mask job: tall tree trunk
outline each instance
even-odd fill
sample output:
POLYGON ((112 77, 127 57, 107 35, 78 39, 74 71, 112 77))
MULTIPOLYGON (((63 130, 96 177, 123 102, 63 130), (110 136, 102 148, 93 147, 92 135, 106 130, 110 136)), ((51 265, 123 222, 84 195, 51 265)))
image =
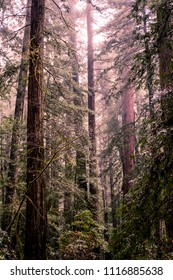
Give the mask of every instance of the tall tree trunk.
POLYGON ((173 171, 173 154, 172 150, 173 138, 173 76, 172 78, 173 68, 172 62, 173 60, 173 47, 172 26, 173 28, 172 19, 172 10, 171 3, 165 0, 159 5, 157 14, 158 34, 158 43, 160 74, 161 101, 162 117, 162 124, 165 131, 166 128, 166 137, 164 145, 164 150, 165 158, 167 163, 165 169, 166 178, 164 178, 166 182, 166 190, 168 198, 167 213, 165 222, 168 240, 169 240, 172 248, 173 236, 173 202, 172 198, 173 186, 172 188, 173 183, 170 175, 173 171))
MULTIPOLYGON (((86 168, 86 162, 85 149, 86 141, 84 136, 83 135, 84 130, 83 125, 83 112, 79 109, 82 105, 82 93, 79 87, 79 68, 77 50, 77 35, 76 26, 77 12, 75 6, 75 4, 78 2, 75 0, 70 1, 70 12, 71 10, 70 16, 72 24, 74 30, 70 30, 70 34, 69 34, 72 52, 71 53, 72 78, 73 82, 73 86, 74 100, 73 98, 74 105, 78 107, 78 111, 76 112, 75 113, 74 117, 75 131, 76 137, 78 137, 79 138, 78 143, 78 147, 76 151, 76 162, 75 179, 75 183, 78 187, 78 188, 84 192, 84 196, 87 201, 87 191, 86 168)), ((82 197, 80 197, 80 202, 78 195, 75 199, 75 209, 81 209, 86 208, 86 202, 82 203, 85 199, 82 197)))
POLYGON ((153 118, 154 118, 154 108, 153 97, 154 93, 153 86, 153 77, 154 73, 153 72, 152 61, 152 57, 149 45, 149 40, 147 37, 147 22, 146 5, 146 1, 144 0, 143 5, 143 28, 145 37, 144 42, 145 47, 146 63, 146 70, 147 74, 146 79, 146 84, 148 92, 149 100, 149 107, 150 117, 153 118))
POLYGON ((31 31, 30 36, 31 40, 30 47, 29 73, 28 96, 27 134, 27 194, 26 217, 25 247, 24 256, 25 259, 46 259, 46 223, 47 225, 46 216, 45 193, 45 182, 42 174, 44 157, 43 134, 43 31, 45 8, 45 0, 32 0, 31 11, 31 31))
POLYGON ((86 6, 87 20, 87 37, 88 41, 87 46, 88 54, 87 58, 88 66, 88 107, 89 111, 88 115, 89 137, 90 141, 89 158, 89 195, 91 199, 91 202, 90 207, 95 216, 97 216, 98 212, 98 192, 96 168, 97 168, 96 163, 96 132, 95 111, 95 100, 94 79, 94 58, 93 37, 93 22, 92 5, 92 1, 89 2, 91 3, 87 2, 86 6))
POLYGON ((134 93, 130 86, 128 84, 127 87, 124 92, 123 99, 122 110, 123 110, 122 114, 122 118, 123 138, 123 186, 122 188, 124 196, 127 193, 131 186, 131 181, 134 169, 134 151, 135 147, 134 126, 134 93))
POLYGON ((27 82, 28 66, 28 55, 30 39, 30 19, 31 15, 30 14, 31 0, 28 0, 27 4, 26 13, 26 20, 24 32, 22 52, 22 56, 18 80, 18 84, 14 116, 14 122, 12 130, 11 146, 10 151, 10 160, 8 168, 8 185, 5 190, 5 201, 4 201, 6 209, 3 216, 2 221, 2 229, 5 230, 11 222, 12 214, 8 206, 11 205, 14 199, 16 191, 16 176, 17 154, 19 139, 19 132, 20 124, 22 120, 24 107, 24 102, 26 91, 27 82))

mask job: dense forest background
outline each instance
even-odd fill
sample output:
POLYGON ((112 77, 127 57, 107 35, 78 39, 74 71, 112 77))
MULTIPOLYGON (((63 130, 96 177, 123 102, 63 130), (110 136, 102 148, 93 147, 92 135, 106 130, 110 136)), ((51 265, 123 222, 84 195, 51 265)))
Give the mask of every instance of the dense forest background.
POLYGON ((173 75, 173 0, 95 0, 91 1, 79 0, 0 0, 0 219, 1 223, 0 236, 0 259, 152 259, 173 259, 173 75))

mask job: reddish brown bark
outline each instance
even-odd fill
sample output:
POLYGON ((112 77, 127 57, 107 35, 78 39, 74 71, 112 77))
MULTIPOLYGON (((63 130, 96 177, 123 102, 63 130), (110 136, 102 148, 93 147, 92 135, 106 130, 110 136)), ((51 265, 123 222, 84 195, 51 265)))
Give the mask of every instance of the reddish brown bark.
POLYGON ((146 86, 148 91, 149 103, 149 107, 150 117, 153 118, 154 118, 154 105, 153 98, 154 94, 153 83, 153 77, 154 73, 152 63, 152 56, 149 43, 149 40, 147 36, 147 20, 146 5, 146 1, 144 1, 143 4, 143 29, 145 36, 144 42, 145 48, 146 69, 146 86))
MULTIPOLYGON (((27 4, 26 13, 26 20, 24 32, 21 63, 20 67, 18 80, 18 84, 16 100, 14 116, 14 124, 12 129, 12 133, 10 153, 10 160, 8 170, 8 185, 5 190, 5 199, 4 203, 9 209, 9 205, 13 202, 15 196, 16 190, 16 176, 17 158, 17 154, 19 139, 19 132, 20 124, 22 120, 24 107, 24 102, 26 91, 27 84, 28 64, 28 56, 30 36, 30 12, 31 0, 28 0, 27 4)), ((5 230, 9 226, 12 216, 12 212, 7 209, 4 214, 4 216, 2 219, 2 229, 5 230)))
POLYGON ((123 186, 122 190, 124 195, 127 193, 131 186, 131 181, 134 169, 134 149, 135 145, 134 128, 134 94, 131 88, 128 86, 125 90, 123 97, 123 101, 122 108, 123 111, 122 116, 123 139, 123 186))
POLYGON ((88 115, 89 127, 89 135, 91 143, 91 150, 90 148, 91 154, 94 158, 96 154, 96 139, 95 126, 96 128, 95 119, 95 100, 94 81, 94 57, 93 38, 93 22, 92 9, 92 5, 89 3, 87 3, 87 26, 88 46, 88 109, 91 110, 88 115))
POLYGON ((45 194, 45 184, 42 172, 43 168, 44 155, 43 138, 43 31, 45 8, 45 0, 32 0, 31 13, 31 31, 30 35, 31 39, 30 48, 29 81, 28 88, 28 104, 27 127, 27 194, 26 217, 25 253, 25 259, 46 259, 46 217, 45 194))
MULTIPOLYGON (((168 213, 165 218, 166 229, 167 237, 170 242, 170 246, 172 247, 173 237, 173 209, 171 195, 170 195, 173 191, 173 185, 170 179, 170 175, 173 171, 172 158, 172 152, 173 130, 173 75, 173 63, 172 65, 173 57, 173 44, 172 29, 173 25, 172 16, 172 8, 170 2, 165 0, 159 5, 157 13, 158 35, 159 64, 160 78, 161 98, 162 120, 162 125, 165 131, 166 128, 166 137, 164 145, 164 152, 167 163, 164 170, 165 174, 167 174, 168 182, 169 183, 165 184, 168 197, 167 208, 168 213)), ((164 178, 164 179, 166 183, 166 178, 164 178)))

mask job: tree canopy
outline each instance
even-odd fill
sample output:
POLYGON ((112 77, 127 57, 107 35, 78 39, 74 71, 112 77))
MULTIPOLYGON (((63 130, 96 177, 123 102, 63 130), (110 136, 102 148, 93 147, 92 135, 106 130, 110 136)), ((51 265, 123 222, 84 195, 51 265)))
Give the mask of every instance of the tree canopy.
POLYGON ((0 187, 0 216, 1 226, 0 249, 0 259, 161 259, 173 259, 173 154, 172 150, 173 138, 173 78, 173 49, 172 0, 131 0, 125 1, 99 0, 85 1, 57 0, 11 0, 0 1, 0 187))

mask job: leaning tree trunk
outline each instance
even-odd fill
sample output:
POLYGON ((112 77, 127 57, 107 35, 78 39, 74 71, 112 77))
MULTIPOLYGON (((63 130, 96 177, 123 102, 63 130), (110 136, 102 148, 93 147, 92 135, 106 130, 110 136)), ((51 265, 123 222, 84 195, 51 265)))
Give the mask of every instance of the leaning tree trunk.
POLYGON ((46 259, 46 216, 45 193, 45 184, 42 172, 43 170, 44 153, 43 140, 43 31, 45 8, 45 0, 32 0, 31 11, 31 31, 30 36, 31 40, 30 45, 29 72, 28 97, 27 133, 27 194, 26 217, 25 247, 24 256, 25 259, 46 259))
MULTIPOLYGON (((5 190, 5 201, 4 199, 5 208, 4 215, 2 219, 2 229, 5 230, 7 229, 12 217, 12 207, 10 207, 14 199, 16 191, 16 178, 17 158, 17 154, 19 139, 19 132, 20 124, 23 118, 24 102, 26 91, 27 82, 28 66, 28 56, 30 36, 30 14, 31 0, 28 0, 27 5, 26 16, 26 20, 24 32, 22 52, 22 56, 18 80, 18 84, 14 116, 14 122, 12 130, 11 146, 10 151, 10 160, 8 168, 8 185, 5 190)), ((10 227, 8 232, 10 235, 10 227)))
POLYGON ((89 2, 91 3, 87 2, 86 12, 87 14, 87 37, 88 41, 87 46, 88 53, 87 57, 88 67, 88 107, 89 111, 88 115, 89 137, 90 141, 89 158, 89 197, 91 200, 90 205, 90 209, 92 213, 93 211, 94 216, 96 217, 98 213, 98 198, 97 173, 96 168, 97 170, 96 161, 96 131, 95 110, 95 100, 94 79, 94 58, 93 37, 93 22, 92 5, 92 1, 89 2))

